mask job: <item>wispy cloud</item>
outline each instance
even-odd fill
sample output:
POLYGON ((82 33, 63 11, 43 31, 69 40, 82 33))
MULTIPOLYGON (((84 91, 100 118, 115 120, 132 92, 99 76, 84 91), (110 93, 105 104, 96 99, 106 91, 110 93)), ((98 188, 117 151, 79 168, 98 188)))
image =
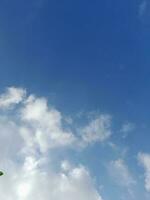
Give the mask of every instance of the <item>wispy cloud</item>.
POLYGON ((114 160, 109 163, 108 169, 110 174, 114 179, 114 180, 117 184, 122 186, 125 187, 130 188, 130 186, 134 185, 136 182, 133 177, 129 170, 127 165, 126 165, 124 160, 122 159, 116 159, 118 160, 114 160))
POLYGON ((143 16, 146 10, 147 6, 147 0, 142 0, 139 6, 139 16, 143 16))
POLYGON ((144 167, 145 171, 145 188, 149 193, 150 191, 150 154, 144 153, 139 153, 138 155, 138 159, 141 165, 144 167))
POLYGON ((135 124, 128 122, 126 123, 124 123, 121 128, 120 132, 124 134, 123 135, 122 137, 125 138, 129 135, 128 134, 132 132, 133 130, 134 132, 135 126, 136 128, 135 124))
POLYGON ((129 169, 129 168, 125 162, 124 159, 120 158, 116 160, 113 160, 109 163, 108 167, 108 171, 110 175, 111 176, 114 183, 119 186, 123 188, 121 189, 125 189, 126 192, 119 198, 124 199, 135 199, 135 194, 134 189, 137 183, 135 179, 129 169))
POLYGON ((82 138, 85 143, 86 144, 96 142, 102 142, 106 140, 110 137, 112 133, 111 128, 111 116, 106 114, 102 114, 91 121, 90 122, 88 125, 83 128, 81 132, 82 134, 82 138))

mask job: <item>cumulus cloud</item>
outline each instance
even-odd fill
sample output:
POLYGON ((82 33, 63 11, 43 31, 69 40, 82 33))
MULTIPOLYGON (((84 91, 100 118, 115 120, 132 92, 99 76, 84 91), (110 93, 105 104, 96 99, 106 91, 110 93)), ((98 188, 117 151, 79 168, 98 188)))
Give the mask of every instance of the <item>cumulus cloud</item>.
POLYGON ((144 167, 145 171, 145 188, 149 193, 150 191, 150 154, 143 153, 139 153, 138 155, 138 159, 141 165, 144 167))
POLYGON ((7 108, 15 104, 16 104, 20 103, 23 99, 26 93, 26 91, 25 90, 21 88, 20 88, 11 87, 7 88, 6 92, 0 96, 0 108, 7 108))
POLYGON ((108 169, 115 182, 119 185, 123 186, 124 187, 130 188, 130 186, 134 185, 136 182, 130 172, 127 165, 125 163, 123 159, 116 159, 118 160, 111 161, 109 164, 108 169))
POLYGON ((45 164, 43 161, 35 159, 34 157, 26 157, 22 166, 20 167, 15 166, 13 170, 11 170, 11 175, 3 177, 3 181, 1 178, 0 187, 0 194, 2 199, 5 200, 13 199, 20 200, 31 200, 35 199, 40 200, 63 200, 68 199, 77 200, 75 199, 84 200, 102 200, 101 196, 100 196, 96 190, 92 179, 87 169, 83 166, 78 166, 70 168, 66 171, 61 171, 57 172, 50 167, 46 170, 43 170, 42 165, 45 164), (9 187, 9 192, 7 191, 9 187))
MULTIPOLYGON (((5 171, 5 176, 1 177, 0 184, 0 195, 1 199, 6 200, 14 199, 19 200, 31 200, 35 199, 40 200, 63 200, 68 199, 77 200, 75 199, 84 200, 103 200, 96 188, 93 179, 91 178, 89 170, 79 162, 75 167, 66 157, 65 161, 58 160, 55 156, 55 150, 69 148, 76 147, 82 139, 76 136, 70 129, 63 125, 63 114, 53 107, 48 105, 46 98, 40 98, 33 95, 25 96, 25 90, 23 89, 11 87, 5 93, 0 96, 1 107, 10 109, 8 108, 13 105, 12 109, 8 112, 2 112, 0 115, 0 126, 1 130, 0 135, 0 148, 1 154, 0 165, 1 169, 5 171), (16 108, 14 105, 20 103, 16 108), (57 166, 56 168, 55 162, 57 162, 57 166)), ((99 126, 101 129, 104 125, 99 126)))
POLYGON ((62 114, 57 110, 51 107, 49 107, 45 98, 37 98, 33 96, 29 96, 29 97, 24 104, 24 105, 21 109, 20 115, 22 120, 26 125, 27 126, 22 128, 21 132, 27 143, 30 141, 30 145, 34 146, 35 145, 39 145, 42 152, 49 150, 47 149, 63 146, 67 146, 71 145, 76 142, 76 138, 74 135, 70 130, 66 130, 63 128, 62 121, 62 114), (32 137, 29 132, 33 132, 32 137), (32 138, 29 137, 31 136, 32 138))

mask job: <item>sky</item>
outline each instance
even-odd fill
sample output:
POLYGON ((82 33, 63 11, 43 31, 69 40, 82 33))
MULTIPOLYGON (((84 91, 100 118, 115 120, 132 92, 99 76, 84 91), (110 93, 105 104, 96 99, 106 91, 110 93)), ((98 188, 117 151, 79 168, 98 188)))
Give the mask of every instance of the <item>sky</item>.
POLYGON ((5 200, 71 200, 78 200, 150 200, 150 127, 149 123, 150 115, 149 107, 150 97, 149 87, 150 61, 149 53, 150 41, 150 2, 146 0, 104 0, 87 1, 83 0, 1 0, 0 5, 0 138, 0 170, 4 171, 4 176, 0 177, 0 199, 5 200))

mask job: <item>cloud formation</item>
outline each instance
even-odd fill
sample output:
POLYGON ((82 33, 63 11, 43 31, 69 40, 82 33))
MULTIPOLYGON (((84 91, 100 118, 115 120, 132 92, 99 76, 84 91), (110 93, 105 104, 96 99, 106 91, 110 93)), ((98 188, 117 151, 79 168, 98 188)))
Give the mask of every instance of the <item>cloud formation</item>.
POLYGON ((120 132, 123 133, 123 136, 121 137, 126 138, 130 132, 134 131, 135 127, 135 124, 128 122, 124 124, 123 124, 121 128, 120 132))
MULTIPOLYGON (((68 199, 77 200, 75 199, 84 200, 102 200, 101 196, 98 192, 87 168, 80 163, 75 166, 67 159, 64 161, 58 160, 55 156, 55 150, 67 148, 74 148, 78 145, 79 141, 82 142, 82 137, 77 136, 68 128, 63 124, 63 114, 52 106, 48 106, 46 98, 37 97, 34 95, 27 96, 25 90, 20 88, 10 87, 5 93, 0 96, 1 108, 9 109, 5 112, 1 112, 0 117, 0 126, 1 130, 0 135, 1 139, 0 144, 1 157, 0 162, 1 169, 4 170, 5 174, 1 179, 0 184, 0 195, 1 199, 6 200, 14 199, 19 200, 31 200, 35 199, 40 200, 63 200, 68 199), (19 103, 20 105, 14 106, 19 103)), ((107 120, 100 116, 98 120, 103 120, 106 122, 96 122, 101 124, 95 129, 98 135, 98 128, 102 130, 103 136, 105 127, 107 135, 109 135, 108 126, 106 125, 108 118, 107 120)), ((92 135, 90 135, 90 141, 88 138, 88 143, 91 142, 98 140, 97 139, 92 140, 92 135)), ((91 123, 85 127, 90 127, 91 123)), ((91 130, 89 129, 85 128, 85 130, 91 130)), ((104 141, 103 140, 98 139, 100 141, 104 141)))
POLYGON ((112 134, 111 129, 111 116, 106 114, 103 114, 97 117, 97 118, 92 120, 89 124, 82 129, 82 138, 84 142, 88 144, 89 143, 98 142, 96 141, 101 142, 102 142, 108 139, 111 135, 112 134))
POLYGON ((57 147, 66 146, 72 145, 76 140, 76 138, 73 133, 69 130, 65 130, 63 127, 62 120, 63 116, 62 115, 59 111, 54 108, 49 108, 47 102, 45 98, 37 98, 34 96, 29 96, 29 98, 24 102, 24 106, 21 109, 20 115, 21 119, 27 126, 22 128, 21 131, 22 135, 26 141, 27 144, 30 140, 30 145, 32 145, 34 149, 37 144, 40 148, 40 151, 43 152, 47 151, 49 149, 57 147), (32 136, 31 136, 30 132, 33 132, 32 136), (31 138, 29 140, 29 137, 33 137, 31 138))
POLYGON ((4 94, 0 95, 0 108, 7 108, 13 105, 17 104, 21 102, 25 96, 26 92, 25 90, 21 88, 9 87, 4 94))
POLYGON ((143 16, 144 12, 145 13, 147 6, 147 2, 148 4, 147 0, 143 0, 143 2, 142 0, 139 6, 139 15, 142 16, 143 16))
POLYGON ((130 188, 130 186, 134 185, 136 182, 133 177, 123 159, 119 159, 111 161, 108 168, 111 176, 113 177, 115 182, 119 185, 123 186, 124 187, 130 188))
POLYGON ((144 168, 145 172, 145 188, 149 193, 150 191, 150 154, 143 153, 139 153, 138 155, 138 159, 140 163, 144 168))

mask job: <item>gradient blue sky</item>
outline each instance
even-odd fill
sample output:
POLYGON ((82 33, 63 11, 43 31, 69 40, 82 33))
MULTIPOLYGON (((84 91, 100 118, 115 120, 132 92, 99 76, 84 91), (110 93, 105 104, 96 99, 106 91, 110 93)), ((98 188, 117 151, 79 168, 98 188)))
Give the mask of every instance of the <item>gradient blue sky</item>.
MULTIPOLYGON (((144 188, 144 170, 140 165, 138 160, 143 163, 142 156, 138 156, 140 151, 144 153, 139 155, 150 155, 150 127, 149 123, 150 115, 149 107, 150 97, 150 58, 149 54, 150 44, 150 4, 148 0, 107 0, 103 1, 97 0, 92 1, 78 0, 74 1, 70 0, 2 0, 0 4, 0 90, 2 94, 6 87, 24 88, 30 93, 45 97, 50 105, 55 106, 60 112, 76 121, 75 126, 84 125, 88 120, 105 113, 110 115, 112 119, 111 131, 112 135, 106 143, 92 145, 80 152, 71 151, 69 154, 73 163, 78 161, 87 166, 96 180, 96 186, 104 200, 134 199, 138 200, 150 198, 150 189, 144 188), (110 166, 120 163, 125 166, 126 176, 130 176, 128 185, 117 184, 117 178, 112 177, 111 169, 116 166, 110 166)), ((150 157, 148 161, 150 164, 150 157)))

